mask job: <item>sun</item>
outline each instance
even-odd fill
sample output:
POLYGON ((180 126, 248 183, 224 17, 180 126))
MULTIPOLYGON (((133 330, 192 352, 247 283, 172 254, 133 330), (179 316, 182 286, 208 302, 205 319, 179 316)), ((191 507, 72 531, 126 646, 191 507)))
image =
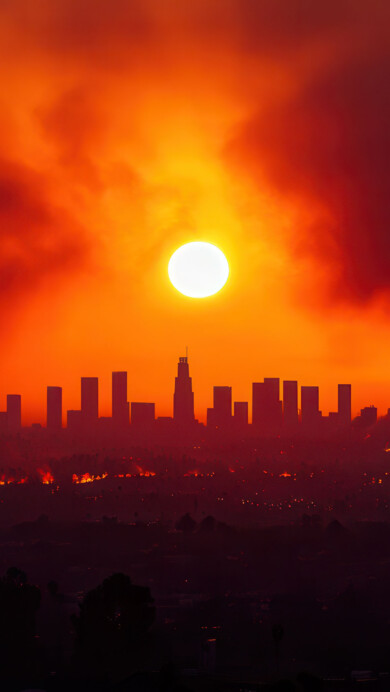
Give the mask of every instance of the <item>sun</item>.
POLYGON ((229 277, 229 265, 224 253, 216 246, 210 243, 197 241, 188 243, 178 248, 171 257, 168 266, 168 274, 171 282, 176 289, 185 296, 193 298, 204 298, 213 295, 222 289, 229 277))

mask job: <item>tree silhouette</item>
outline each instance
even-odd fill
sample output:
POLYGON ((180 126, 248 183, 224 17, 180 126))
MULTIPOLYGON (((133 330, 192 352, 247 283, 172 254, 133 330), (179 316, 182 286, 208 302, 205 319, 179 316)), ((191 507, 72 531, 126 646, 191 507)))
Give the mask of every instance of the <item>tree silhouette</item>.
POLYGON ((176 525, 176 529, 183 532, 188 533, 192 533, 195 529, 197 525, 196 521, 195 521, 188 512, 177 521, 176 525))
POLYGON ((27 582, 27 574, 12 566, 0 580, 0 674, 2 678, 21 679, 25 676, 34 674, 37 662, 36 657, 36 616, 40 601, 40 591, 38 587, 31 585, 27 582))
POLYGON ((199 525, 199 531, 209 533, 215 531, 216 521, 214 517, 210 515, 209 515, 202 519, 202 520, 199 525))
POLYGON ((336 541, 345 536, 346 530, 344 526, 336 519, 334 519, 327 525, 326 530, 326 534, 329 539, 336 541))
POLYGON ((117 669, 128 673, 136 667, 137 657, 147 642, 147 634, 155 618, 155 610, 149 588, 132 584, 130 577, 121 573, 116 573, 103 581, 101 585, 87 593, 80 605, 79 615, 73 616, 72 620, 76 635, 75 644, 75 661, 78 667, 83 669, 85 673, 99 676, 103 674, 111 677, 117 669))

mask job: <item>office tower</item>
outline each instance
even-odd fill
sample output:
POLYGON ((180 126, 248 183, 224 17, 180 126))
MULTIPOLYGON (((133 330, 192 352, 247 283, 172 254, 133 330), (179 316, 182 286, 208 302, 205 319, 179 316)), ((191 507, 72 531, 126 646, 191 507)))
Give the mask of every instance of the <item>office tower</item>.
POLYGON ((47 386, 47 429, 53 431, 62 429, 62 388, 55 386, 47 386))
POLYGON ((279 378, 264 378, 264 387, 266 400, 269 402, 279 402, 279 395, 280 383, 279 378))
POLYGON ((361 409, 360 418, 360 424, 364 427, 369 427, 377 422, 377 408, 372 405, 361 409))
POLYGON ((279 378, 264 378, 266 413, 266 425, 269 431, 273 433, 280 432, 282 424, 282 414, 283 406, 279 396, 280 384, 279 378))
POLYGON ((0 411, 0 433, 6 433, 8 428, 7 423, 7 413, 6 411, 2 411, 1 413, 0 411))
POLYGON ((322 421, 324 425, 324 430, 326 430, 329 432, 335 432, 339 426, 339 414, 335 411, 329 411, 328 415, 323 417, 322 421))
POLYGON ((178 365, 178 374, 175 380, 174 403, 174 421, 182 426, 191 425, 194 421, 194 395, 192 391, 192 380, 189 374, 189 366, 187 357, 180 357, 178 365))
POLYGON ((282 403, 279 399, 279 378, 264 378, 264 383, 253 383, 252 388, 252 423, 257 432, 264 434, 276 433, 280 431, 282 420, 282 403))
POLYGON ((305 429, 305 430, 310 432, 318 430, 319 423, 321 416, 319 409, 319 390, 318 386, 301 386, 301 419, 302 425, 305 429))
POLYGON ((129 424, 129 404, 127 400, 127 372, 112 372, 112 419, 115 429, 119 430, 123 430, 127 428, 129 424))
POLYGON ((264 420, 265 410, 265 392, 264 383, 252 383, 252 424, 256 429, 260 429, 263 424, 264 420))
POLYGON ((338 424, 342 427, 346 427, 350 425, 351 421, 351 384, 338 384, 338 424))
POLYGON ((291 432, 297 428, 298 424, 298 381, 283 381, 283 426, 286 431, 291 432))
POLYGON ((214 408, 210 407, 211 408, 207 408, 206 417, 207 415, 207 427, 214 427, 216 426, 215 417, 215 413, 214 408))
POLYGON ((131 402, 131 425, 135 428, 144 430, 152 427, 154 423, 155 419, 155 403, 135 402, 131 402))
POLYGON ((225 428, 231 424, 232 412, 232 388, 228 386, 214 386, 213 393, 214 426, 225 428))
POLYGON ((82 424, 85 431, 92 431, 97 427, 98 417, 98 377, 81 377, 81 402, 82 424))
POLYGON ((248 402, 234 402, 234 418, 235 426, 241 428, 245 428, 248 424, 248 402))
POLYGON ((7 427, 9 432, 18 432, 21 428, 21 395, 15 394, 7 394, 7 427))

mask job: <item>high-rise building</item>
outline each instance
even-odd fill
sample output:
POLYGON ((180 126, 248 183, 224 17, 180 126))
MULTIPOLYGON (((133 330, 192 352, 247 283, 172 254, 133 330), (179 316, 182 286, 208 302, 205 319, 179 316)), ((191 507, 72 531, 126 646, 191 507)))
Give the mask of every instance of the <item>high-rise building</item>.
POLYGON ((264 382, 260 383, 252 383, 252 426, 258 430, 262 427, 264 423, 265 409, 265 389, 264 382))
POLYGON ((112 372, 112 419, 114 426, 117 430, 123 430, 127 428, 129 424, 129 404, 127 400, 127 372, 112 372))
POLYGON ((134 428, 143 430, 150 429, 153 425, 155 421, 155 403, 139 402, 131 402, 131 424, 134 428))
POLYGON ((62 428, 62 388, 57 386, 47 386, 47 429, 53 431, 58 430, 62 428))
POLYGON ((208 407, 206 413, 207 426, 208 428, 212 427, 216 427, 215 418, 215 412, 213 407, 208 407))
POLYGON ((275 403, 275 402, 279 402, 279 398, 280 382, 279 378, 264 378, 264 382, 265 396, 267 401, 275 403))
POLYGON ((0 414, 0 433, 6 433, 8 429, 7 422, 7 412, 5 411, 1 411, 0 414))
POLYGON ((78 434, 81 433, 83 426, 83 418, 81 410, 67 410, 67 428, 69 432, 78 434))
POLYGON ((318 386, 301 386, 301 421, 304 429, 309 432, 313 432, 317 431, 321 417, 321 413, 319 410, 319 390, 318 386))
POLYGON ((298 381, 283 381, 283 427, 288 432, 294 431, 298 425, 298 381))
POLYGON ((364 427, 369 427, 377 422, 377 408, 373 405, 365 407, 361 409, 360 418, 360 424, 364 427))
POLYGON ((13 433, 18 432, 21 428, 21 395, 17 394, 7 394, 7 423, 8 431, 13 433))
POLYGON ((264 383, 253 383, 252 388, 252 423, 254 427, 259 433, 267 435, 278 432, 280 430, 282 422, 282 403, 279 399, 279 378, 264 378, 264 383))
POLYGON ((88 431, 94 430, 96 428, 98 420, 98 377, 81 377, 81 402, 82 424, 84 429, 88 431))
POLYGON ((213 391, 213 410, 214 412, 212 418, 214 426, 218 427, 225 428, 231 424, 232 414, 232 388, 228 386, 214 386, 213 391))
POLYGON ((173 407, 174 411, 174 421, 182 426, 191 425, 194 421, 194 395, 192 389, 192 379, 189 375, 189 366, 187 357, 180 357, 178 365, 178 374, 175 380, 175 386, 173 407))
POLYGON ((234 402, 234 422, 236 427, 241 428, 245 428, 248 424, 248 402, 234 402))
POLYGON ((280 432, 282 424, 282 413, 283 407, 279 392, 280 392, 280 382, 279 378, 264 378, 266 409, 266 415, 265 419, 268 432, 275 433, 280 432))
POLYGON ((334 432, 339 426, 339 416, 338 412, 334 412, 330 411, 327 417, 323 417, 323 422, 325 425, 325 430, 329 431, 330 432, 334 432))
POLYGON ((346 427, 350 425, 351 421, 351 384, 338 384, 338 425, 341 427, 346 427))

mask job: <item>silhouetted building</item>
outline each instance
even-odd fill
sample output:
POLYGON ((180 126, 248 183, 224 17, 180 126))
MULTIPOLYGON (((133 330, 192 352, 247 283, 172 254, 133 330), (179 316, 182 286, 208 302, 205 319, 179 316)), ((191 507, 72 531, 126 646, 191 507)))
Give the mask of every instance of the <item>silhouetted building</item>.
POLYGON ((62 428, 62 388, 57 386, 47 386, 47 429, 49 430, 56 431, 62 428))
POLYGON ((165 426, 166 425, 172 426, 173 422, 173 418, 170 416, 159 416, 156 418, 156 422, 161 425, 165 426))
POLYGON ((72 434, 77 433, 77 434, 81 433, 82 427, 83 418, 81 410, 67 410, 67 428, 72 434))
POLYGON ((189 375, 189 366, 187 357, 180 357, 178 365, 178 374, 175 380, 174 403, 173 407, 174 411, 174 421, 183 427, 194 424, 194 395, 192 391, 192 379, 189 375))
POLYGON ((301 386, 301 421, 304 429, 309 432, 317 432, 321 418, 321 413, 319 410, 319 390, 318 386, 301 386))
POLYGON ((280 383, 279 378, 264 378, 265 394, 267 401, 275 403, 275 402, 279 402, 279 395, 280 383))
POLYGON ((257 432, 267 435, 276 433, 280 430, 282 422, 282 403, 279 399, 279 378, 264 378, 264 383, 253 383, 252 388, 252 423, 257 432))
POLYGON ((252 383, 252 423, 253 427, 259 430, 263 424, 265 413, 265 390, 264 383, 252 383))
POLYGON ((0 412, 0 433, 6 433, 8 429, 7 422, 7 412, 2 412, 4 411, 0 412))
POLYGON ((215 415, 214 408, 212 407, 208 407, 206 413, 206 424, 208 428, 211 427, 216 427, 215 419, 215 415))
POLYGON ((350 425, 351 421, 351 384, 338 384, 338 424, 342 427, 346 427, 350 425))
POLYGON ((127 372, 112 372, 112 419, 115 430, 123 430, 127 428, 129 424, 129 404, 127 400, 127 372))
POLYGON ((283 425, 286 431, 294 431, 298 425, 298 381, 283 381, 283 425))
POLYGON ((164 432, 168 432, 172 433, 172 428, 174 421, 173 422, 173 417, 169 416, 158 416, 155 420, 155 425, 156 427, 159 431, 163 430, 164 432))
POLYGON ((8 431, 13 433, 18 432, 21 428, 21 395, 17 394, 7 394, 7 423, 8 431))
POLYGON ((81 406, 82 422, 83 428, 87 431, 92 431, 96 429, 98 420, 98 377, 81 377, 81 406))
POLYGON ((148 429, 152 427, 154 423, 155 419, 155 403, 137 402, 131 402, 131 424, 134 428, 143 429, 148 429))
POLYGON ((377 409, 374 405, 362 408, 360 413, 361 425, 364 427, 369 427, 377 422, 377 409))
POLYGON ((213 412, 211 415, 211 423, 214 427, 225 428, 231 424, 232 420, 232 388, 228 386, 214 386, 213 391, 213 412))
POLYGON ((333 430, 338 427, 339 423, 339 413, 337 412, 329 412, 328 416, 329 426, 332 430, 333 430))
POLYGON ((244 429, 248 424, 248 402, 234 402, 234 420, 235 426, 240 429, 244 429))

